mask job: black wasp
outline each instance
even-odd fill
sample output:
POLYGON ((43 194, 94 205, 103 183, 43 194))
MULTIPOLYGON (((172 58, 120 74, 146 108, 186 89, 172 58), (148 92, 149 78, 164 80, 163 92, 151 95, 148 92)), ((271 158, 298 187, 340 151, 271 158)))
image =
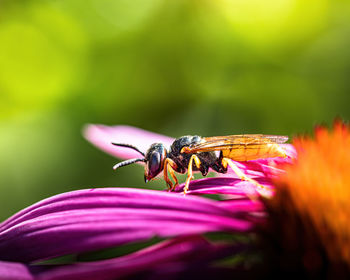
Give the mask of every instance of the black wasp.
POLYGON ((136 147, 128 144, 112 143, 114 145, 133 149, 141 154, 143 158, 130 159, 119 163, 114 166, 114 169, 138 162, 145 162, 145 169, 144 178, 146 183, 163 171, 165 181, 171 191, 178 185, 178 181, 175 172, 183 174, 187 172, 187 177, 184 188, 184 193, 188 192, 190 180, 193 178, 193 171, 200 171, 204 177, 208 174, 209 168, 219 173, 226 173, 229 165, 233 170, 242 180, 246 180, 252 182, 255 186, 264 188, 260 184, 245 175, 233 161, 246 161, 264 158, 277 157, 287 157, 284 149, 279 145, 287 141, 288 137, 284 136, 257 134, 246 134, 242 135, 237 135, 206 137, 194 136, 184 136, 176 139, 173 143, 168 151, 162 143, 156 143, 152 144, 145 154, 136 147), (168 175, 169 173, 175 184, 170 179, 168 175))

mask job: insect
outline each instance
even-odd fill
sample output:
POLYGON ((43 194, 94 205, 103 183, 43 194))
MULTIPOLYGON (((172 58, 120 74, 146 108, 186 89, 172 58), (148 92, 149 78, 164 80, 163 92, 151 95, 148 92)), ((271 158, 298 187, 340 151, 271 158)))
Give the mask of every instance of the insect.
POLYGON ((175 172, 183 174, 187 173, 184 189, 184 194, 188 191, 190 182, 193 177, 193 171, 200 171, 204 177, 208 174, 210 168, 219 173, 227 173, 228 166, 242 179, 252 183, 259 188, 265 188, 256 181, 246 176, 233 161, 246 161, 274 157, 286 157, 285 151, 279 144, 285 143, 289 138, 285 136, 269 135, 257 134, 247 134, 243 135, 237 135, 206 137, 194 136, 183 136, 175 140, 168 151, 162 143, 153 143, 145 154, 134 146, 128 144, 112 143, 113 145, 130 148, 140 153, 144 157, 127 160, 116 164, 113 169, 139 162, 145 162, 144 178, 146 183, 162 172, 169 190, 173 190, 179 184, 175 172), (169 173, 175 184, 170 180, 169 173))

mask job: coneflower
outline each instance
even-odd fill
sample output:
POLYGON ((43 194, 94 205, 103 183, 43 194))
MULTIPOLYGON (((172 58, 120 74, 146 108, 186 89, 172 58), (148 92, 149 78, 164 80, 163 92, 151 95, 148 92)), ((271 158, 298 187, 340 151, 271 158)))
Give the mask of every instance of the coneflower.
MULTIPOLYGON (((239 277, 243 275, 258 278, 276 270, 269 270, 269 264, 279 252, 274 245, 283 235, 274 238, 270 230, 276 226, 274 212, 278 212, 273 199, 251 200, 249 194, 254 188, 250 182, 241 180, 231 173, 223 177, 206 178, 192 181, 187 196, 182 195, 183 184, 179 185, 175 192, 147 190, 134 188, 104 188, 81 190, 57 195, 34 204, 16 214, 0 224, 0 279, 85 279, 100 279, 141 278, 156 279, 160 278, 175 279, 193 278, 210 279, 219 276, 239 277), (79 256, 88 252, 123 246, 129 244, 138 244, 137 249, 130 253, 89 262, 79 261, 79 256), (50 264, 43 262, 67 255, 72 255, 64 263, 50 264), (193 195, 214 194, 219 195, 221 199, 215 200, 193 195), (265 241, 264 251, 256 251, 257 240, 265 241), (265 264, 262 274, 259 264, 265 264), (155 238, 152 246, 146 244, 155 238), (260 262, 258 254, 263 255, 260 262), (229 263, 221 262, 226 259, 229 263)), ((130 143, 142 149, 147 149, 151 143, 159 141, 169 145, 174 139, 134 128, 123 126, 114 127, 90 125, 85 131, 86 137, 100 148, 121 158, 126 159, 134 157, 135 150, 112 146, 111 141, 130 143)), ((286 159, 281 158, 258 160, 245 163, 237 163, 244 172, 272 192, 266 197, 273 197, 275 189, 272 180, 285 172, 278 165, 282 163, 292 163, 291 158, 296 155, 291 145, 282 146, 290 157, 286 159)))

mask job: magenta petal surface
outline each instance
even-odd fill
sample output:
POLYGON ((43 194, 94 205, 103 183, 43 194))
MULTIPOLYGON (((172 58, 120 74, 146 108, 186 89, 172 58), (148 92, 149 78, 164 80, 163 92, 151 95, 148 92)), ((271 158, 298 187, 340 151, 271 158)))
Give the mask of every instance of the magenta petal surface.
POLYGON ((127 148, 119 147, 112 145, 111 142, 130 144, 135 146, 144 152, 149 148, 151 144, 159 142, 159 143, 163 143, 168 148, 174 140, 173 138, 141 129, 129 126, 122 125, 116 126, 109 126, 97 124, 90 124, 85 126, 83 130, 83 134, 87 140, 105 152, 109 154, 122 159, 139 158, 140 154, 131 149, 127 148))
POLYGON ((233 232, 240 232, 249 231, 254 225, 241 216, 247 214, 245 208, 243 212, 234 210, 209 199, 179 194, 156 191, 125 188, 106 188, 75 191, 58 195, 39 202, 23 210, 0 225, 0 259, 5 260, 29 262, 65 255, 101 249, 133 242, 147 240, 153 237, 171 237, 220 231, 233 232))
POLYGON ((34 277, 27 266, 21 263, 17 263, 2 261, 0 261, 0 280, 32 280, 36 279, 34 277))
POLYGON ((144 275, 151 272, 164 269, 164 265, 169 266, 170 264, 175 265, 180 272, 191 265, 191 261, 195 260, 197 261, 227 247, 223 245, 215 245, 210 243, 198 236, 187 236, 189 237, 178 238, 171 240, 165 241, 132 254, 117 258, 107 260, 84 263, 80 263, 58 267, 43 273, 39 275, 38 279, 43 280, 53 280, 64 279, 75 280, 82 279, 87 280, 98 279, 103 280, 124 278, 129 276, 137 275, 140 271, 144 275))
MULTIPOLYGON (((274 188, 270 180, 264 176, 258 177, 251 177, 264 187, 264 189, 259 189, 251 183, 240 179, 235 176, 219 176, 221 177, 207 178, 195 180, 190 182, 189 189, 187 194, 192 195, 196 195, 211 194, 222 195, 226 199, 235 199, 239 198, 247 199, 247 197, 253 198, 259 195, 263 195, 265 197, 271 197, 274 192, 274 188)), ((175 191, 181 193, 183 192, 184 182, 176 187, 175 191)), ((257 204, 257 200, 253 203, 257 204)))

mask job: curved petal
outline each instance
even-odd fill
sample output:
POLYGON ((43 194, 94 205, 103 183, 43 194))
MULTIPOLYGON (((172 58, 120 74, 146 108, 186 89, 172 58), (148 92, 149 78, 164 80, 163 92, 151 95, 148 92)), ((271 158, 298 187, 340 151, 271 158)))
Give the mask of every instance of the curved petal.
POLYGON ((139 158, 140 154, 132 149, 114 146, 111 142, 119 143, 130 144, 135 146, 143 152, 145 152, 149 148, 151 144, 159 142, 164 144, 165 146, 169 147, 174 140, 173 138, 134 127, 122 125, 116 126, 109 126, 98 124, 89 124, 84 127, 83 132, 84 137, 91 143, 105 152, 116 157, 123 159, 139 158))
POLYGON ((29 267, 25 264, 12 262, 0 261, 0 279, 7 280, 34 280, 35 278, 33 274, 30 271, 29 267))
MULTIPOLYGON (((250 182, 239 179, 235 174, 231 176, 199 179, 192 181, 189 186, 188 194, 207 194, 228 195, 232 198, 247 198, 247 196, 254 196, 258 194, 264 195, 265 197, 269 197, 273 194, 274 188, 271 182, 268 178, 264 177, 254 177, 254 181, 255 180, 265 188, 263 189, 259 189, 250 182)), ((183 193, 184 183, 178 186, 175 190, 177 192, 183 193)))
MULTIPOLYGON (((107 260, 61 266, 40 274, 38 279, 43 280, 68 279, 80 279, 89 280, 98 279, 102 280, 117 279, 133 276, 137 276, 140 272, 144 275, 155 273, 159 270, 161 271, 172 265, 172 270, 167 272, 173 276, 177 273, 181 273, 192 266, 194 261, 197 263, 202 260, 202 262, 212 255, 217 255, 223 251, 227 250, 228 246, 222 245, 212 244, 198 236, 189 236, 162 242, 158 244, 139 251, 125 256, 107 260), (173 269, 175 264, 176 270, 173 269)), ((240 251, 230 250, 230 253, 236 253, 240 251)))
MULTIPOLYGON (((0 225, 0 259, 27 262, 31 262, 63 255, 90 251, 133 242, 146 240, 155 236, 166 237, 222 231, 235 232, 250 231, 254 225, 242 216, 242 212, 222 206, 215 201, 199 197, 189 196, 184 196, 180 194, 148 190, 121 188, 107 188, 105 189, 81 190, 55 196, 40 202, 20 212, 0 225)), ((243 214, 246 214, 246 207, 243 214)))
POLYGON ((170 274, 175 280, 187 273, 198 275, 198 268, 203 273, 203 268, 208 267, 210 269, 209 263, 213 261, 244 252, 249 248, 249 244, 240 244, 230 245, 222 242, 218 243, 214 243, 210 242, 198 235, 191 235, 167 240, 132 253, 127 255, 106 260, 94 261, 60 265, 28 265, 20 263, 0 261, 0 279, 9 280, 53 280, 57 279, 76 280, 82 279, 87 280, 93 279, 106 280, 124 279, 127 277, 133 277, 152 276, 155 280, 160 275, 169 279, 170 274))

